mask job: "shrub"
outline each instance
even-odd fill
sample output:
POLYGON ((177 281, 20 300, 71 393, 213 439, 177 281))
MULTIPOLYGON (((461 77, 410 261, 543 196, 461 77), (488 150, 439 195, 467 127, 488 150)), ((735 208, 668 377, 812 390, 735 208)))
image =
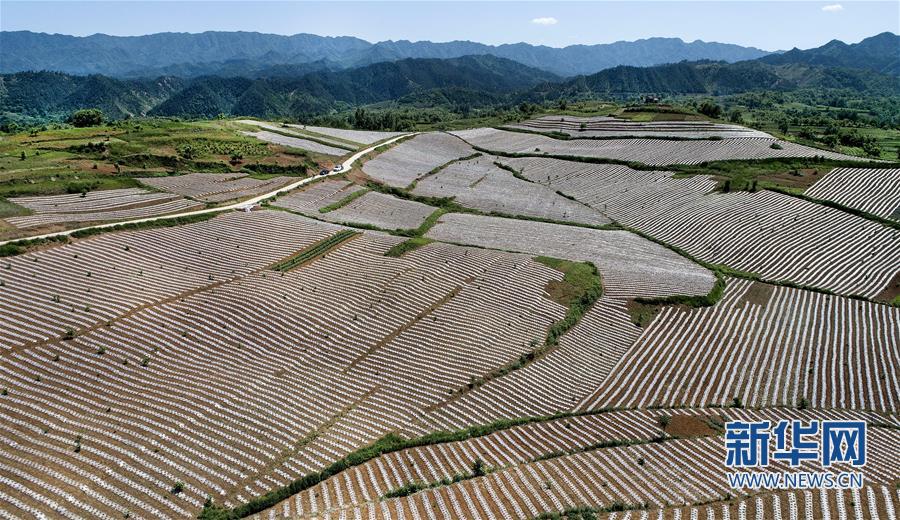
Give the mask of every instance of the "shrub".
POLYGON ((98 126, 103 123, 103 114, 101 110, 97 109, 84 109, 74 112, 69 118, 69 123, 76 127, 87 127, 98 126))
POLYGON ((171 490, 172 494, 179 494, 184 491, 185 485, 182 481, 176 481, 171 490))
POLYGON ((661 415, 658 419, 658 423, 661 428, 664 429, 669 425, 671 421, 671 417, 667 415, 661 415))

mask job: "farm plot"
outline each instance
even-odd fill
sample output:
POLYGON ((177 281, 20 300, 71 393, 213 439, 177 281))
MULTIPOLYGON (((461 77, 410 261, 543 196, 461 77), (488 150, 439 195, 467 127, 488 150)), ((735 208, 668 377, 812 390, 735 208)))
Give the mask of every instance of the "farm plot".
POLYGON ((839 168, 833 170, 806 190, 805 195, 815 198, 831 201, 885 218, 889 218, 900 221, 900 169, 873 169, 839 168))
POLYGON ((162 215, 200 207, 198 203, 165 193, 155 193, 135 188, 106 190, 75 194, 11 198, 9 201, 31 210, 34 214, 5 218, 6 222, 21 229, 39 226, 67 223, 99 221, 109 221, 162 215))
POLYGON ((514 216, 522 216, 595 225, 607 224, 611 221, 598 211, 581 203, 566 198, 543 186, 517 178, 509 172, 493 164, 494 157, 481 157, 454 163, 434 174, 420 179, 413 190, 412 194, 433 197, 450 197, 463 206, 480 210, 514 216))
MULTIPOLYGON (((325 501, 325 511, 304 509, 299 518, 351 518, 404 519, 424 518, 457 519, 534 518, 545 512, 558 512, 577 507, 610 508, 614 506, 629 508, 658 508, 702 504, 726 500, 735 493, 728 485, 723 464, 725 452, 721 438, 702 437, 628 446, 596 449, 498 469, 482 477, 468 479, 449 485, 432 488, 400 498, 366 500, 358 495, 353 481, 336 482, 335 487, 359 503, 358 507, 332 510, 325 501)), ((870 441, 877 460, 862 470, 871 486, 891 485, 898 476, 897 465, 900 461, 894 451, 900 448, 897 431, 883 428, 870 428, 870 441)), ((813 471, 816 464, 806 461, 798 468, 791 468, 780 460, 773 471, 813 471)), ((287 507, 270 513, 283 512, 287 507)))
POLYGON ((660 313, 594 394, 579 409, 601 408, 605 406, 668 406, 717 404, 721 405, 740 404, 757 407, 782 405, 795 406, 802 402, 821 408, 851 408, 871 410, 896 411, 900 405, 900 309, 842 297, 746 281, 730 280, 724 298, 712 308, 686 309, 666 308, 660 313))
POLYGON ((719 139, 738 138, 773 138, 768 133, 737 125, 716 123, 707 121, 666 121, 638 122, 603 116, 590 118, 567 116, 544 116, 539 118, 508 126, 508 127, 541 132, 560 132, 576 138, 581 137, 589 138, 594 137, 647 137, 693 139, 704 139, 715 138, 719 139))
POLYGON ((551 188, 599 210, 619 221, 629 223, 646 210, 651 210, 658 214, 663 214, 670 209, 695 201, 716 188, 717 181, 706 175, 698 175, 685 178, 673 178, 671 172, 635 170, 623 165, 605 165, 584 163, 548 158, 527 157, 523 158, 500 158, 499 162, 519 172, 523 177, 551 188))
POLYGON ((349 151, 354 150, 360 147, 362 143, 356 142, 349 142, 343 139, 335 139, 323 134, 313 134, 303 130, 305 127, 298 125, 274 123, 245 119, 235 121, 238 123, 255 126, 265 129, 270 130, 275 133, 282 134, 292 137, 317 141, 325 145, 329 145, 349 151))
POLYGON ((364 188, 346 181, 333 179, 313 183, 302 189, 277 198, 273 205, 308 215, 319 216, 319 209, 334 204, 364 188))
POLYGON ((430 412, 418 421, 425 426, 418 430, 422 434, 432 431, 461 429, 473 424, 485 424, 501 419, 525 416, 542 416, 571 410, 593 392, 632 344, 640 335, 641 330, 631 323, 624 301, 603 297, 587 312, 577 324, 562 337, 558 346, 545 356, 521 369, 487 383, 462 397, 430 412))
POLYGON ((699 295, 709 293, 716 279, 711 272, 665 248, 626 231, 605 231, 555 224, 464 214, 449 214, 441 217, 437 225, 426 234, 430 238, 451 242, 505 250, 517 251, 577 261, 590 261, 597 267, 603 278, 605 294, 619 298, 663 296, 677 294, 699 295))
POLYGON ((348 153, 348 149, 327 145, 308 139, 297 137, 292 137, 265 130, 261 130, 255 132, 241 131, 242 134, 254 137, 263 141, 298 149, 306 150, 327 155, 342 156, 348 153))
MULTIPOLYGON (((237 504, 316 470, 400 427, 476 374, 486 373, 516 358, 534 338, 543 338, 550 323, 563 317, 565 309, 543 295, 545 285, 563 274, 520 255, 433 243, 394 259, 383 254, 404 239, 376 233, 362 234, 313 261, 283 273, 264 268, 335 233, 340 228, 283 212, 236 213, 182 228, 113 234, 12 259, 12 270, 29 283, 6 283, 2 316, 24 309, 33 315, 55 309, 53 296, 61 269, 87 280, 84 262, 97 259, 89 253, 110 246, 103 259, 142 288, 180 282, 179 291, 159 287, 157 297, 112 310, 112 324, 77 329, 73 338, 24 345, 6 352, 0 361, 4 392, 0 416, 4 435, 16 443, 3 446, 22 488, 13 497, 25 506, 58 517, 63 509, 77 516, 121 518, 125 512, 155 518, 181 518, 196 515, 208 495, 221 504, 237 504), (152 262, 125 262, 114 256, 154 252, 152 262), (146 280, 150 270, 170 262, 179 266, 146 280), (165 240, 168 235, 189 241, 185 244, 165 240), (29 275, 39 269, 46 271, 35 281, 29 275)), ((89 294, 114 299, 140 292, 117 279, 114 288, 89 294)), ((67 313, 70 296, 64 292, 58 312, 67 313)))
POLYGON ((402 132, 372 131, 332 128, 308 125, 299 125, 289 124, 288 126, 292 128, 297 128, 322 135, 362 144, 368 145, 394 137, 404 134, 402 132))
POLYGON ((101 324, 141 307, 232 278, 276 261, 300 247, 324 238, 330 225, 309 225, 307 219, 281 212, 255 212, 246 214, 225 214, 209 221, 171 228, 108 234, 47 250, 3 259, 0 272, 0 342, 6 349, 78 333, 83 329, 101 324))
POLYGON ((254 179, 243 173, 220 174, 212 173, 190 173, 184 175, 161 177, 140 178, 142 183, 155 188, 205 202, 218 202, 255 196, 277 189, 293 182, 296 178, 281 176, 265 180, 254 179))
POLYGON ((820 519, 833 518, 841 520, 858 519, 893 519, 900 508, 900 498, 894 485, 876 484, 853 490, 841 490, 827 489, 786 491, 774 493, 764 493, 754 497, 737 500, 716 502, 701 506, 671 507, 657 510, 616 512, 599 515, 595 518, 606 520, 636 520, 650 518, 676 518, 706 520, 736 518, 785 519, 794 520, 815 518, 820 519))
POLYGON ((718 140, 674 141, 667 140, 647 139, 560 140, 545 136, 485 128, 452 132, 473 146, 493 152, 504 153, 541 154, 601 158, 622 161, 632 161, 650 165, 698 164, 704 162, 744 159, 760 159, 784 157, 818 157, 849 160, 864 160, 857 157, 821 150, 771 138, 738 138, 718 140), (780 148, 771 148, 776 143, 780 148))
POLYGON ((422 225, 429 216, 438 209, 418 202, 401 199, 382 193, 370 191, 339 208, 320 215, 326 220, 339 223, 371 225, 381 229, 391 230, 400 229, 414 229, 422 225))
POLYGON ((870 297, 877 295, 900 270, 900 232, 851 214, 797 198, 769 191, 752 193, 744 192, 710 194, 681 205, 643 208, 633 217, 621 218, 625 223, 667 243, 681 248, 699 259, 758 274, 768 280, 784 280, 831 290, 837 293, 870 297))
POLYGON ((453 160, 472 155, 474 151, 461 140, 449 134, 443 133, 427 133, 418 135, 393 147, 374 158, 364 163, 362 168, 364 173, 375 180, 391 186, 404 188, 419 178, 439 167, 453 160))

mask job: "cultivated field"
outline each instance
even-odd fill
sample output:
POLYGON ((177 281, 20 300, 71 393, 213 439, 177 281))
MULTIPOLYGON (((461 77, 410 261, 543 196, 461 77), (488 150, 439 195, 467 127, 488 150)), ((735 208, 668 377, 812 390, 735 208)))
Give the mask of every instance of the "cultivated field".
POLYGON ((696 406, 741 404, 754 407, 799 405, 802 401, 813 407, 895 411, 900 407, 900 341, 900 309, 807 291, 730 279, 725 297, 715 307, 685 310, 672 308, 662 311, 614 369, 595 394, 582 403, 581 409, 630 406, 696 406))
POLYGON ((561 140, 541 135, 506 131, 489 128, 452 132, 475 147, 498 153, 517 154, 575 156, 637 162, 649 165, 697 164, 706 162, 741 159, 759 159, 785 157, 821 157, 833 159, 860 160, 855 157, 809 147, 772 138, 734 138, 718 140, 674 140, 652 139, 607 139, 591 140, 583 139, 561 140))
POLYGON ((405 229, 414 229, 422 225, 429 216, 438 209, 418 202, 401 199, 377 192, 368 192, 341 207, 325 213, 322 217, 328 221, 371 226, 386 230, 405 229))
POLYGON ((831 201, 881 217, 900 221, 900 169, 874 169, 840 168, 832 171, 805 191, 806 196, 831 201))
POLYGON ((370 131, 332 128, 308 125, 297 125, 289 124, 288 127, 307 131, 316 134, 333 137, 346 141, 368 145, 403 134, 400 132, 370 131))
POLYGON ((610 117, 544 116, 539 118, 507 126, 509 128, 540 132, 560 132, 576 138, 644 137, 687 139, 772 138, 772 136, 764 132, 737 125, 723 124, 705 121, 665 121, 637 122, 610 117))
POLYGON ((393 147, 363 164, 363 171, 366 175, 379 182, 396 187, 406 187, 421 177, 453 160, 473 155, 475 152, 461 140, 449 134, 439 133, 428 133, 418 135, 393 147))
POLYGON ((645 211, 664 211, 695 201, 716 188, 717 181, 704 175, 673 179, 671 172, 638 170, 619 165, 581 163, 556 159, 528 157, 524 158, 500 158, 499 162, 515 170, 530 181, 545 185, 555 191, 561 192, 608 215, 616 220, 627 223, 645 211))
POLYGON ((185 227, 112 234, 7 260, 11 268, 4 272, 4 335, 10 346, 0 365, 5 389, 3 421, 17 444, 10 447, 16 478, 24 487, 9 496, 51 516, 67 511, 75 516, 184 517, 199 509, 208 494, 224 505, 240 503, 308 473, 404 424, 416 412, 441 401, 447 390, 463 386, 473 374, 484 373, 511 360, 545 333, 546 324, 562 317, 565 308, 543 296, 544 286, 562 274, 520 255, 434 244, 393 259, 382 255, 404 239, 371 233, 350 239, 320 259, 282 273, 266 269, 335 232, 337 228, 283 212, 234 213, 185 227), (67 478, 97 482, 86 496, 67 478), (170 492, 179 481, 184 483, 180 493, 170 492))
MULTIPOLYGON (((0 247, 0 518, 271 520, 727 519, 896 518, 900 496, 900 231, 884 219, 896 211, 897 170, 835 169, 800 197, 763 189, 806 163, 770 161, 666 169, 542 157, 543 152, 664 164, 824 153, 774 139, 733 125, 693 122, 634 123, 605 117, 550 116, 526 122, 522 129, 592 138, 559 139, 527 132, 478 129, 456 132, 478 147, 530 154, 519 158, 479 151, 449 132, 422 133, 366 155, 362 168, 313 180, 256 208, 77 234, 73 237, 0 247), (860 420, 868 423, 867 464, 859 469, 840 463, 827 471, 862 471, 866 486, 847 492, 733 489, 725 476, 724 423, 733 420, 860 420), (656 138, 619 138, 639 130, 656 138)), ((342 156, 395 134, 246 121, 205 128, 193 123, 171 138, 175 122, 150 128, 156 148, 148 154, 127 139, 140 129, 130 126, 106 146, 79 137, 78 145, 54 144, 61 150, 86 150, 99 164, 82 196, 73 184, 0 185, 2 226, 24 220, 169 213, 167 203, 189 208, 266 193, 293 181, 322 158, 238 136, 251 123, 284 145, 342 156)), ((769 471, 823 471, 818 461, 774 462, 769 471)), ((53 151, 16 160, 38 169, 53 151)))
POLYGON ((290 136, 266 130, 253 132, 247 131, 240 132, 244 135, 251 136, 264 141, 292 148, 310 151, 327 155, 340 156, 346 155, 350 149, 321 143, 307 138, 290 136))
POLYGON ((434 197, 452 197, 455 202, 469 208, 513 216, 520 216, 593 225, 609 224, 610 220, 600 212, 583 204, 566 198, 542 186, 517 178, 510 172, 498 167, 494 163, 495 157, 481 157, 453 163, 433 174, 420 178, 411 192, 415 195, 434 197))
POLYGON ((472 424, 486 424, 504 418, 526 416, 541 416, 570 410, 593 393, 639 336, 642 329, 632 324, 624 301, 605 296, 594 305, 575 327, 564 336, 557 347, 541 359, 505 377, 491 381, 461 398, 433 410, 418 420, 416 428, 411 430, 419 434, 442 430, 456 430, 472 424))
POLYGON ((209 173, 190 173, 176 176, 144 178, 139 180, 143 183, 157 189, 205 202, 220 202, 251 197, 269 192, 296 181, 296 178, 280 176, 262 180, 252 178, 244 173, 221 174, 209 173))
POLYGON ((312 183, 302 189, 280 197, 272 204, 276 206, 311 216, 319 215, 319 209, 334 204, 355 193, 365 188, 346 181, 333 179, 328 179, 321 182, 312 183))
POLYGON ((6 222, 21 229, 68 223, 107 221, 154 216, 185 211, 202 207, 199 203, 166 193, 155 193, 139 189, 118 189, 89 192, 82 194, 75 194, 10 198, 9 202, 27 209, 32 214, 6 218, 6 222))
POLYGON ((900 271, 900 231, 841 211, 779 193, 763 191, 759 192, 719 193, 705 196, 675 207, 656 207, 643 209, 638 216, 623 219, 627 224, 669 244, 682 248, 698 258, 735 269, 757 273, 767 280, 784 280, 831 290, 838 293, 871 297, 879 294, 900 271))
MULTIPOLYGON (((386 455, 336 476, 267 512, 289 518, 366 518, 389 519, 426 518, 451 519, 537 518, 543 512, 560 512, 579 507, 652 509, 708 502, 712 507, 746 509, 734 495, 723 475, 724 448, 706 421, 724 419, 714 410, 660 410, 653 412, 614 412, 513 428, 476 439, 386 455), (698 438, 684 439, 673 438, 653 424, 662 414, 673 418, 673 423, 695 427, 698 438), (418 482, 421 487, 418 493, 392 498, 389 493, 418 482), (481 476, 473 474, 472 460, 480 460, 488 470, 481 476), (616 441, 624 436, 632 445, 616 446, 616 441), (446 485, 428 486, 447 478, 446 485)), ((847 494, 859 498, 861 492, 871 505, 883 511, 898 499, 882 492, 900 476, 897 470, 900 437, 892 428, 871 428, 870 435, 873 457, 864 470, 873 487, 847 494)), ((798 469, 776 461, 777 471, 808 471, 815 466, 805 461, 798 469)), ((778 503, 778 498, 764 495, 743 500, 756 512, 757 500, 778 503)), ((836 511, 833 516, 846 519, 850 504, 844 502, 845 516, 836 511)), ((841 510, 829 501, 826 507, 841 510)), ((822 509, 821 501, 810 506, 822 509)))
POLYGON ((704 295, 713 287, 715 279, 712 273, 665 248, 626 231, 605 231, 563 225, 466 214, 449 214, 441 217, 437 225, 426 234, 429 238, 474 246, 522 252, 577 261, 591 261, 602 274, 605 293, 611 296, 628 298, 665 296, 677 294, 704 295))

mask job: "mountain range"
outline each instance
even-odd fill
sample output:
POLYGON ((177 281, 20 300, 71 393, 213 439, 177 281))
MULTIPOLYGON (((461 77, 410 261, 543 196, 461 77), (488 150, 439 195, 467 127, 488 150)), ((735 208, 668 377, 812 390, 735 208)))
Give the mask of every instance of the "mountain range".
POLYGON ((326 37, 309 34, 286 36, 248 32, 162 33, 141 36, 123 37, 99 34, 83 37, 22 31, 0 32, 0 73, 47 70, 79 75, 98 74, 123 78, 150 77, 165 75, 192 77, 203 75, 258 77, 267 75, 270 67, 295 66, 319 61, 321 67, 336 69, 354 68, 380 62, 414 58, 433 58, 446 59, 472 55, 490 55, 508 59, 562 76, 586 74, 621 65, 645 66, 682 61, 707 59, 730 62, 759 58, 770 53, 751 47, 703 41, 685 42, 677 38, 655 38, 595 45, 579 45, 557 48, 520 43, 495 46, 467 41, 433 42, 387 41, 372 43, 353 37, 326 37))
MULTIPOLYGON (((382 61, 350 68, 335 65, 334 56, 294 65, 256 65, 257 74, 191 76, 187 74, 126 78, 96 74, 80 75, 46 71, 0 74, 0 119, 31 123, 62 118, 78 108, 99 107, 111 118, 145 115, 189 117, 215 117, 219 114, 294 119, 389 101, 407 106, 448 108, 455 111, 481 107, 571 99, 625 97, 643 93, 722 95, 754 91, 787 92, 800 89, 836 89, 880 96, 900 96, 897 61, 900 37, 886 32, 851 45, 831 42, 817 49, 799 50, 731 63, 723 60, 683 61, 645 67, 620 65, 587 75, 567 77, 508 58, 479 54, 447 58, 408 58, 382 61)), ((209 71, 227 65, 238 71, 253 60, 238 57, 230 61, 206 63, 209 71)), ((327 39, 334 48, 355 45, 356 39, 327 39)))

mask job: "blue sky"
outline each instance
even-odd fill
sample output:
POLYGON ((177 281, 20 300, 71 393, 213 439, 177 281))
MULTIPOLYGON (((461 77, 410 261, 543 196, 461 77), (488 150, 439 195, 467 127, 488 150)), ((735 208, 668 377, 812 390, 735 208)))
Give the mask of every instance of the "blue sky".
POLYGON ((884 31, 900 32, 900 1, 877 2, 836 1, 700 2, 667 1, 571 2, 368 2, 160 1, 0 1, 0 29, 82 35, 101 33, 116 35, 136 35, 167 31, 190 32, 243 30, 282 34, 310 33, 329 36, 348 35, 371 41, 394 39, 443 41, 469 40, 492 44, 523 42, 561 47, 565 45, 603 43, 659 36, 742 44, 769 50, 816 47, 836 38, 850 43, 884 31))

